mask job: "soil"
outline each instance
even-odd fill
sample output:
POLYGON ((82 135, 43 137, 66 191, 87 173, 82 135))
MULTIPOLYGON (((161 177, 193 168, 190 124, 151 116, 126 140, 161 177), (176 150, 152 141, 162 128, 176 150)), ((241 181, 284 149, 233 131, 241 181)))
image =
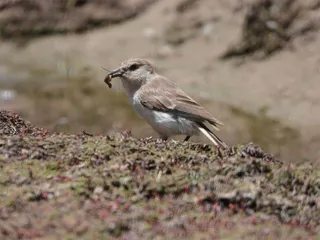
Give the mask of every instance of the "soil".
POLYGON ((264 0, 258 1, 251 5, 244 19, 242 30, 242 38, 238 45, 236 45, 227 50, 221 57, 223 59, 242 56, 242 57, 251 56, 258 52, 260 52, 261 57, 267 57, 286 47, 296 38, 310 34, 310 32, 317 32, 319 28, 319 22, 312 18, 313 12, 320 7, 319 1, 314 1, 305 5, 301 4, 301 1, 295 0, 264 0))
POLYGON ((1 37, 6 39, 32 37, 36 37, 58 33, 78 32, 79 33, 96 27, 120 23, 133 18, 148 8, 153 3, 157 0, 134 0, 128 1, 106 0, 93 0, 89 1, 85 0, 64 0, 60 1, 50 0, 5 0, 0 3, 0 14, 1 22, 0 27, 1 37))
POLYGON ((127 132, 104 136, 84 132, 77 134, 53 133, 34 127, 15 114, 1 110, 1 128, 19 129, 13 132, 0 131, 0 239, 57 239, 61 238, 94 239, 106 238, 111 239, 201 239, 257 239, 311 239, 319 237, 320 184, 319 171, 309 164, 297 165, 283 163, 253 144, 235 146, 225 150, 219 150, 210 145, 157 140, 152 138, 136 139, 127 132))

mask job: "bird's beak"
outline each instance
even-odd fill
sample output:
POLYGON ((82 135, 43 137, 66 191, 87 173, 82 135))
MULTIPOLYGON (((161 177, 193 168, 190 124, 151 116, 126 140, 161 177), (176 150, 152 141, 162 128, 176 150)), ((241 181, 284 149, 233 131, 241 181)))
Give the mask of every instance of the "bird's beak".
POLYGON ((124 70, 122 68, 118 68, 114 70, 113 70, 110 72, 109 72, 107 77, 112 78, 118 77, 123 75, 124 74, 124 70))
POLYGON ((110 72, 108 74, 105 78, 104 81, 109 87, 110 88, 112 87, 111 83, 111 79, 117 77, 122 76, 124 74, 124 70, 122 68, 118 68, 118 69, 113 70, 110 72))

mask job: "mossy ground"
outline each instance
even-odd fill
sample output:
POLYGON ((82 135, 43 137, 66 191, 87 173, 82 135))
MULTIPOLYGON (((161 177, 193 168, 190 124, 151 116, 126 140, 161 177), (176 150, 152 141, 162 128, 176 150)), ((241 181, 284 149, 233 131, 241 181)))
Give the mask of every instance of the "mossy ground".
POLYGON ((209 145, 169 141, 165 142, 154 139, 135 139, 127 133, 116 134, 112 136, 102 136, 83 133, 77 135, 60 133, 49 133, 43 129, 35 128, 10 112, 1 111, 0 160, 0 239, 32 238, 59 239, 110 239, 114 238, 127 239, 209 239, 217 238, 232 239, 312 239, 319 235, 320 176, 318 171, 310 165, 286 165, 251 144, 244 146, 236 146, 222 152, 209 145))

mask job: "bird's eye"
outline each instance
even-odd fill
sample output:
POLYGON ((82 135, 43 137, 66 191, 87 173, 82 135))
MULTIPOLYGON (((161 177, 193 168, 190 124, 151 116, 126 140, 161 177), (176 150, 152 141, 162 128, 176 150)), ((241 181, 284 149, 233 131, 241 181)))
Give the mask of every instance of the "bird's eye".
POLYGON ((133 71, 139 68, 139 65, 135 63, 131 65, 130 64, 129 69, 131 71, 133 71))

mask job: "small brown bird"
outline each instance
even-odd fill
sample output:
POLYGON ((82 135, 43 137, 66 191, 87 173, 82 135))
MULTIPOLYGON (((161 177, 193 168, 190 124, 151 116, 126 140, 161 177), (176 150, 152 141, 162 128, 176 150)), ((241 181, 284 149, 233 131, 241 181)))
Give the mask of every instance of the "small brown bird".
POLYGON ((220 121, 216 119, 206 110, 194 100, 185 93, 174 83, 167 78, 157 74, 153 65, 147 60, 137 58, 133 58, 123 62, 120 67, 110 72, 104 80, 109 85, 112 78, 119 77, 136 113, 142 118, 147 121, 160 136, 163 140, 167 140, 170 136, 179 135, 186 135, 185 141, 188 141, 191 136, 202 133, 218 147, 228 148, 229 147, 204 124, 208 123, 217 130, 219 125, 223 125, 220 121))

